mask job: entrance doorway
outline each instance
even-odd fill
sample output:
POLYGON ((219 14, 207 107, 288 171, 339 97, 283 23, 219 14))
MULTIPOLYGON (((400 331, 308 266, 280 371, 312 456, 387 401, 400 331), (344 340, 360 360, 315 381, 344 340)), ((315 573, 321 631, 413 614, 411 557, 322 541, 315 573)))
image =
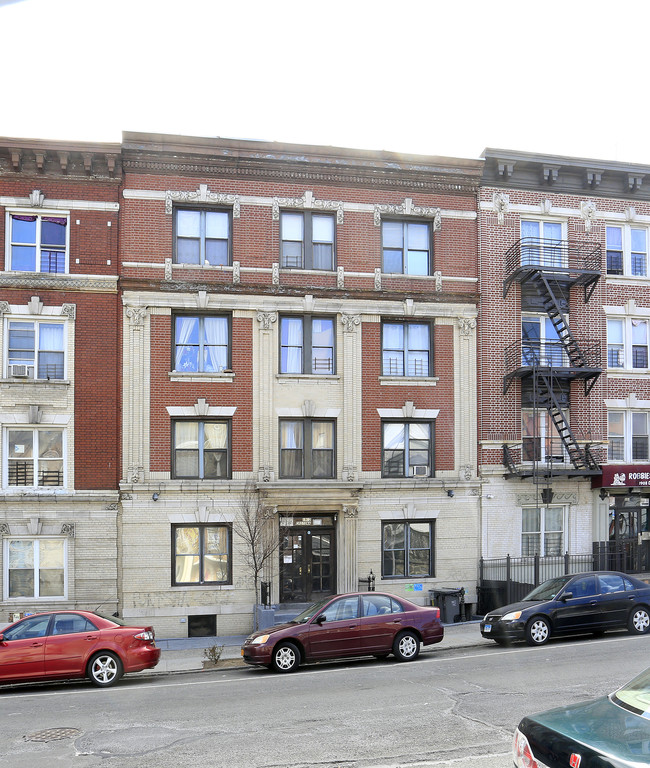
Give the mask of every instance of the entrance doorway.
POLYGON ((280 602, 311 602, 335 593, 335 537, 334 518, 330 517, 283 517, 280 524, 286 529, 280 547, 280 602))

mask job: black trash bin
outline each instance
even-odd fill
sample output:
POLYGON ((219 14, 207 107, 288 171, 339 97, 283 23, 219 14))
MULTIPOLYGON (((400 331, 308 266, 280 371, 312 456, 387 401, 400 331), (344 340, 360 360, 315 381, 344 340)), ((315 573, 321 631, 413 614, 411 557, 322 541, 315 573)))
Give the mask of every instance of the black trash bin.
POLYGON ((429 591, 432 604, 440 609, 440 618, 443 624, 448 624, 457 622, 462 619, 461 603, 465 593, 464 588, 442 588, 434 589, 429 591))

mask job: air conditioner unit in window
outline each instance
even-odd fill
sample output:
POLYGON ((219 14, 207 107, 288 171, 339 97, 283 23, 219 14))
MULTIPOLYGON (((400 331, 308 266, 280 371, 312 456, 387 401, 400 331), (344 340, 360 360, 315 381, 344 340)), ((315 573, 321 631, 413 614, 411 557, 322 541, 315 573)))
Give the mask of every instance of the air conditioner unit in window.
POLYGON ((429 467, 426 465, 417 465, 412 467, 412 475, 418 477, 429 477, 429 467))
POLYGON ((33 378, 34 370, 34 366, 30 366, 25 364, 10 364, 9 367, 9 376, 19 378, 33 378))

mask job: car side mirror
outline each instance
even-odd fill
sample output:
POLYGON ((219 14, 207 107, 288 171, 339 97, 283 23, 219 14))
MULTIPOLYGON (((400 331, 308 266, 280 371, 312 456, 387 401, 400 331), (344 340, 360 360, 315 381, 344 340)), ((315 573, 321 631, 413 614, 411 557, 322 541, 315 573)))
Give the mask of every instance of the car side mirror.
POLYGON ((316 618, 315 623, 321 625, 327 620, 325 614, 321 614, 316 618))
POLYGON ((574 595, 573 594, 572 592, 567 592, 563 593, 560 599, 562 602, 566 602, 566 600, 572 599, 574 595))

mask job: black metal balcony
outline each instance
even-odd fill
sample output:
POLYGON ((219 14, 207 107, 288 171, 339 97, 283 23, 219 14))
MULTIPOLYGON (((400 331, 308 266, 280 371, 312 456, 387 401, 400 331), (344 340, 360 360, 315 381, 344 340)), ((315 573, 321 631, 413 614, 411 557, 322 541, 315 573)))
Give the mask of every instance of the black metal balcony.
POLYGON ((504 299, 513 282, 525 283, 535 274, 540 272, 567 288, 575 286, 584 286, 586 303, 590 298, 602 273, 602 251, 600 243, 536 238, 523 238, 515 242, 505 253, 505 275, 503 293, 504 299))
POLYGON ((520 340, 505 348, 505 371, 503 392, 506 393, 513 379, 521 379, 540 374, 562 379, 584 379, 587 393, 587 383, 593 384, 602 372, 601 359, 601 346, 600 341, 577 339, 575 349, 570 350, 575 353, 569 356, 566 345, 559 341, 540 341, 520 340))
POLYGON ((576 445, 569 453, 562 440, 544 441, 539 438, 523 438, 520 442, 503 444, 503 464, 507 471, 503 476, 507 479, 515 477, 522 479, 537 478, 550 482, 553 477, 584 477, 600 475, 602 471, 591 449, 591 443, 581 441, 580 446, 576 445))

